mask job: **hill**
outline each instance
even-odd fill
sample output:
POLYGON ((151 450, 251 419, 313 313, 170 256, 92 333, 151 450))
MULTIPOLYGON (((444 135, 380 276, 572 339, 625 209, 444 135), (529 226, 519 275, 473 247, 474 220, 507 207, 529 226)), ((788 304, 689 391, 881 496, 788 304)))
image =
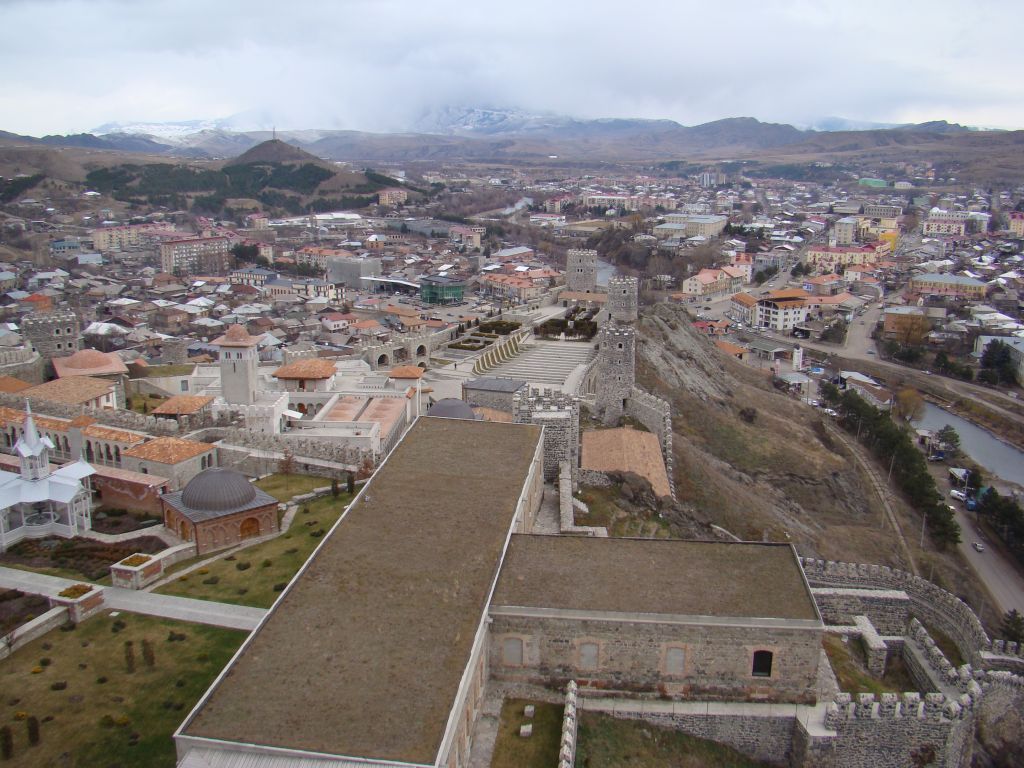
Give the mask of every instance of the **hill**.
POLYGON ((312 154, 278 139, 270 139, 250 148, 232 160, 226 167, 256 163, 285 164, 299 164, 310 163, 316 165, 324 163, 321 159, 312 154))
MULTIPOLYGON (((802 555, 853 562, 876 563, 908 569, 907 552, 900 548, 890 526, 884 523, 881 501, 855 454, 852 440, 826 424, 820 412, 773 389, 770 371, 753 368, 724 355, 707 338, 695 332, 685 308, 661 302, 644 310, 638 325, 637 378, 641 385, 672 403, 675 480, 679 503, 693 520, 722 527, 743 540, 791 541, 802 555)), ((909 544, 909 552, 919 568, 934 566, 934 581, 978 606, 985 604, 984 589, 965 575, 957 554, 918 549, 915 532, 922 522, 897 495, 888 496, 909 544)))

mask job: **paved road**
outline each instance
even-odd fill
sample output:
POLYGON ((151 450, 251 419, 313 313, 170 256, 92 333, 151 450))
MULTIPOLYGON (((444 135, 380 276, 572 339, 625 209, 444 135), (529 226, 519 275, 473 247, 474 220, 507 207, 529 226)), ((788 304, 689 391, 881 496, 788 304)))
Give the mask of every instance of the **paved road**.
MULTIPOLYGON (((102 587, 108 608, 185 621, 244 630, 253 630, 265 614, 266 609, 148 593, 116 587, 102 587)), ((59 592, 77 582, 67 579, 4 567, 0 567, 0 588, 15 589, 25 592, 55 598, 59 592)))

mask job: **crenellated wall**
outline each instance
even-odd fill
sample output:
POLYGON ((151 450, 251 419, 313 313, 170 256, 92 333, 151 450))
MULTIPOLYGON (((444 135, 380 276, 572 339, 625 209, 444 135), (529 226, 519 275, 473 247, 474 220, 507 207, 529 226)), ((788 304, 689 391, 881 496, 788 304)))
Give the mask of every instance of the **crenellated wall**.
MULTIPOLYGON (((911 613, 949 636, 965 659, 977 663, 981 650, 989 648, 989 639, 975 613, 965 602, 929 581, 904 571, 884 566, 824 561, 811 558, 802 558, 803 568, 811 588, 834 588, 903 591, 909 597, 911 613)), ((878 622, 868 609, 856 612, 867 614, 880 628, 885 622, 878 622)))
POLYGON ((668 402, 637 387, 633 387, 626 404, 626 415, 635 419, 659 438, 672 498, 676 498, 674 474, 673 436, 671 407, 668 402))

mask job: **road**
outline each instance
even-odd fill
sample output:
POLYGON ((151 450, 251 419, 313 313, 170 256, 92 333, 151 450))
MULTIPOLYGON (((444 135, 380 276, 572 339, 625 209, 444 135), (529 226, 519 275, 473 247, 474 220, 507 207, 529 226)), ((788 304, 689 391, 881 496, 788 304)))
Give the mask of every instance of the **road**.
MULTIPOLYGON (((961 541, 958 548, 962 555, 988 589, 1001 613, 1014 609, 1024 613, 1024 579, 1002 554, 987 542, 983 538, 971 514, 966 512, 959 503, 951 500, 957 521, 961 527, 961 541), (978 552, 972 547, 973 542, 984 542, 985 552, 978 552)), ((982 617, 995 625, 998 617, 982 617)))

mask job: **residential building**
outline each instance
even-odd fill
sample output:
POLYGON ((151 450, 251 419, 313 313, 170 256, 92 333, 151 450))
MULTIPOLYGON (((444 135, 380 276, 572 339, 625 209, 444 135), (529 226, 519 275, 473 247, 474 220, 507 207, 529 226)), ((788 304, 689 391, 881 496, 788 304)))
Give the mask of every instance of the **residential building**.
POLYGON ((858 239, 859 219, 854 216, 848 216, 839 219, 835 222, 834 229, 834 234, 836 245, 841 246, 850 246, 856 243, 858 239))
POLYGON ((200 274, 218 275, 227 273, 233 261, 233 256, 230 251, 231 243, 226 236, 214 236, 172 240, 162 243, 160 247, 161 269, 166 273, 178 276, 188 276, 200 274))
POLYGON ((965 211, 949 211, 933 208, 922 226, 922 231, 925 236, 962 236, 966 235, 969 213, 965 211))
POLYGON ((408 199, 408 191, 402 188, 387 188, 389 189, 380 190, 377 194, 379 205, 398 205, 406 203, 408 199))
POLYGON ((757 304, 757 298, 748 293, 742 292, 734 294, 731 298, 729 314, 737 321, 753 326, 755 319, 757 304))
POLYGON ((808 248, 804 260, 808 266, 833 272, 841 271, 846 267, 852 265, 865 265, 874 264, 881 254, 876 246, 829 246, 812 246, 808 248))
MULTIPOLYGON (((712 269, 706 268, 682 282, 682 293, 691 296, 698 296, 702 297, 722 294, 728 291, 732 283, 732 277, 721 269, 712 269)), ((741 279, 738 274, 737 279, 741 279)))
POLYGON ((1009 230, 1012 235, 1018 238, 1024 238, 1024 212, 1014 211, 1008 214, 1008 218, 1009 230))
POLYGON ((973 300, 984 298, 986 291, 986 284, 973 278, 948 274, 931 273, 912 276, 908 284, 907 293, 922 295, 934 295, 973 300))
POLYGON ((518 303, 526 302, 539 297, 544 293, 545 287, 535 284, 533 280, 515 275, 499 274, 485 274, 480 277, 479 284, 481 293, 487 296, 505 299, 518 303))
POLYGON ((685 225, 683 232, 686 237, 702 236, 707 237, 717 237, 724 229, 728 221, 728 217, 721 215, 710 215, 675 213, 670 213, 665 216, 665 224, 680 224, 685 225))
POLYGON ((864 216, 875 219, 895 219, 902 215, 902 208, 898 205, 892 205, 868 203, 864 205, 864 216))
POLYGON ((785 289, 771 292, 766 296, 758 300, 754 315, 754 323, 756 327, 767 328, 781 332, 790 331, 797 325, 806 321, 808 313, 807 299, 809 295, 807 291, 800 289, 785 289))

